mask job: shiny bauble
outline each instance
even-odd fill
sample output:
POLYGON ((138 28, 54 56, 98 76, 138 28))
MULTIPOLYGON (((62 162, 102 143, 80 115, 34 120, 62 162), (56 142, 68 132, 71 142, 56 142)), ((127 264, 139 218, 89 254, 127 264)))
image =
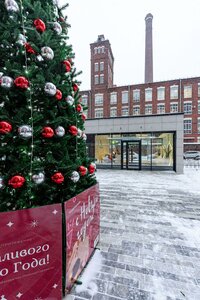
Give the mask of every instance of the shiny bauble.
POLYGON ((2 76, 0 80, 1 87, 8 89, 12 87, 13 85, 13 79, 11 77, 7 76, 2 76))
POLYGON ((28 125, 23 125, 21 126, 20 126, 18 130, 20 137, 27 138, 33 137, 32 136, 32 127, 28 125))
POLYGON ((34 19, 34 26, 35 26, 37 31, 41 33, 45 31, 46 30, 46 26, 44 22, 40 19, 36 19, 35 21, 34 19))
POLYGON ((25 43, 24 45, 27 53, 32 54, 36 54, 36 52, 35 51, 29 43, 25 43))
POLYGON ((57 91, 57 89, 55 85, 53 83, 47 82, 45 85, 44 89, 45 93, 51 96, 55 96, 57 91))
POLYGON ((78 91, 79 88, 77 84, 75 82, 73 85, 73 90, 74 92, 78 91))
POLYGON ((76 126, 73 125, 69 127, 69 131, 73 136, 77 136, 78 132, 78 130, 76 126))
POLYGON ((14 176, 10 179, 8 183, 11 187, 15 189, 18 188, 22 187, 23 186, 25 182, 25 178, 19 175, 15 175, 17 176, 14 176))
POLYGON ((85 142, 87 140, 87 136, 83 131, 82 136, 82 138, 85 142))
POLYGON ((32 178, 34 182, 34 183, 39 184, 43 183, 45 179, 45 177, 44 173, 40 172, 41 173, 35 174, 33 175, 32 178))
POLYGON ((72 96, 67 96, 66 100, 69 105, 72 106, 73 105, 75 100, 74 99, 72 96))
POLYGON ((53 181, 58 184, 61 184, 64 180, 64 175, 63 177, 62 173, 58 172, 56 173, 51 177, 52 181, 53 181))
POLYGON ((82 130, 78 129, 77 136, 79 138, 83 137, 82 136, 82 130))
POLYGON ((87 118, 87 116, 83 113, 81 116, 81 117, 84 122, 87 118))
POLYGON ((62 98, 62 92, 58 89, 57 88, 56 95, 55 96, 57 100, 61 100, 62 98))
POLYGON ((70 179, 75 183, 79 181, 80 177, 79 173, 77 171, 73 171, 71 175, 70 179))
POLYGON ((19 7, 16 1, 12 0, 5 0, 5 6, 7 10, 7 11, 12 13, 13 12, 19 12, 19 7))
POLYGON ((63 137, 65 134, 65 130, 62 126, 58 126, 55 130, 56 135, 59 137, 63 137))
POLYGON ((52 60, 54 58, 54 54, 53 50, 49 47, 45 46, 46 47, 42 47, 41 50, 41 54, 44 59, 48 60, 52 60))
POLYGON ((90 174, 91 174, 95 173, 96 169, 96 164, 95 163, 91 163, 88 168, 89 175, 90 174))
POLYGON ((71 70, 71 64, 69 60, 64 60, 62 63, 64 64, 66 72, 70 72, 71 70))
POLYGON ((27 89, 29 86, 29 82, 25 77, 21 76, 17 77, 14 81, 15 86, 21 89, 27 89))
POLYGON ((12 125, 9 123, 5 121, 0 121, 0 134, 7 134, 11 132, 12 130, 12 125))
POLYGON ((81 103, 77 104, 76 109, 77 112, 82 113, 83 112, 83 108, 81 104, 79 104, 81 103))
POLYGON ((42 130, 42 136, 45 138, 52 138, 54 136, 54 132, 52 128, 50 127, 44 127, 42 130))
POLYGON ((26 38, 23 34, 19 34, 18 39, 16 42, 17 44, 22 46, 26 44, 27 43, 27 39, 26 38))
POLYGON ((78 170, 81 176, 85 176, 86 175, 88 170, 87 169, 86 167, 82 166, 80 166, 78 170))
POLYGON ((2 178, 0 175, 0 188, 1 190, 4 186, 3 176, 2 178))
POLYGON ((62 28, 61 26, 58 22, 54 22, 53 25, 53 29, 59 36, 62 32, 62 28))

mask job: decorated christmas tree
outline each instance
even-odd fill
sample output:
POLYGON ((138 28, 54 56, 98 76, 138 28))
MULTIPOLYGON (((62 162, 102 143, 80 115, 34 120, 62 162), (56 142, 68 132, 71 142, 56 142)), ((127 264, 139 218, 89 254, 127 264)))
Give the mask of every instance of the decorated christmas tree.
POLYGON ((61 8, 52 0, 45 1, 25 0, 0 0, 0 83, 0 211, 9 211, 55 203, 63 202, 78 194, 96 183, 95 174, 95 164, 87 157, 86 148, 86 135, 84 131, 84 122, 86 118, 79 93, 80 83, 77 78, 79 74, 74 65, 74 55, 72 47, 68 41, 68 33, 69 25, 63 12, 67 4, 61 8))

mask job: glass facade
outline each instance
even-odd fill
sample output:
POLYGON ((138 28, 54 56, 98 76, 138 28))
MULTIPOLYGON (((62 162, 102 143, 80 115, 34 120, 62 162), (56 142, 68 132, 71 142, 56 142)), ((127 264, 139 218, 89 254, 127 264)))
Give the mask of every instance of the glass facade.
POLYGON ((90 155, 95 158, 97 166, 102 168, 133 169, 139 169, 160 170, 175 170, 174 154, 175 148, 174 142, 175 138, 175 133, 171 132, 167 133, 158 132, 154 133, 120 134, 93 135, 89 135, 88 143, 88 147, 90 155), (91 145, 91 140, 93 141, 91 145))

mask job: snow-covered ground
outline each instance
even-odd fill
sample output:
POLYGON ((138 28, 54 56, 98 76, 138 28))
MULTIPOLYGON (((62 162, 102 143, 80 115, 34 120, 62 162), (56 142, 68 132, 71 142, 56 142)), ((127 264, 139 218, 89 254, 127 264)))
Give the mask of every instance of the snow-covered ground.
POLYGON ((178 175, 172 172, 129 171, 113 170, 97 170, 97 176, 100 184, 101 202, 101 241, 100 245, 101 251, 96 252, 80 278, 83 283, 81 286, 75 286, 65 300, 81 300, 85 299, 100 300, 175 300, 200 300, 200 173, 200 169, 194 168, 185 168, 184 174, 178 175))

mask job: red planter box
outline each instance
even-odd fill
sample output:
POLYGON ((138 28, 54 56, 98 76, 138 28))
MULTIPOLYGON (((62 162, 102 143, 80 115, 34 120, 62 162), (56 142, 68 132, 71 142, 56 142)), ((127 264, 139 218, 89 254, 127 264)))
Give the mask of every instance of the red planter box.
POLYGON ((11 212, 1 213, 0 216, 0 300, 61 300, 63 287, 62 282, 63 254, 63 235, 67 235, 67 256, 66 290, 69 290, 87 262, 99 238, 99 217, 100 205, 98 184, 97 184, 65 203, 66 221, 66 231, 63 227, 62 220, 62 204, 57 204, 11 212))

